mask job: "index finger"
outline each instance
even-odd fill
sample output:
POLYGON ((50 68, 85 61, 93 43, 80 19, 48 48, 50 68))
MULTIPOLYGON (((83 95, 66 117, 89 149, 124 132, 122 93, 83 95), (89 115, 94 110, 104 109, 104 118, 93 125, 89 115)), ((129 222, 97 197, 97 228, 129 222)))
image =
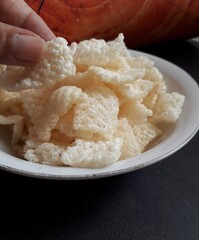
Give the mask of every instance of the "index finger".
POLYGON ((24 0, 0 0, 0 21, 11 25, 29 30, 40 36, 42 38, 47 41, 52 39, 56 36, 53 33, 40 16, 37 15, 27 4, 24 0))

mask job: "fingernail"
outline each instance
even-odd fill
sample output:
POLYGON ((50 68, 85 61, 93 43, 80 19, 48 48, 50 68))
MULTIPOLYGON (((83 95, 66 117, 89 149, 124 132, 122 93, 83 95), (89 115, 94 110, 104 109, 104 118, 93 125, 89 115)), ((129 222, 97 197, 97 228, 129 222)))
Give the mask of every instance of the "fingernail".
POLYGON ((44 53, 45 49, 45 42, 41 38, 27 35, 20 34, 16 34, 14 38, 13 37, 12 48, 12 56, 16 59, 30 62, 35 63, 39 61, 44 53))

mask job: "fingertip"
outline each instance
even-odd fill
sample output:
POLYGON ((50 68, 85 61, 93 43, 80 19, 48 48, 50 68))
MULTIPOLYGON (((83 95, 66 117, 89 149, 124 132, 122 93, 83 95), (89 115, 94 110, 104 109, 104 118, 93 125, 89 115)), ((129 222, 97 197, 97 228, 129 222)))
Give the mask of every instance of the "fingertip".
POLYGON ((54 33, 50 30, 49 29, 45 36, 45 40, 48 41, 49 41, 55 38, 56 37, 54 33))
POLYGON ((44 54, 46 49, 46 45, 44 40, 36 36, 32 36, 21 34, 17 34, 13 37, 12 46, 12 57, 17 60, 26 62, 31 63, 37 63, 41 59, 44 54))

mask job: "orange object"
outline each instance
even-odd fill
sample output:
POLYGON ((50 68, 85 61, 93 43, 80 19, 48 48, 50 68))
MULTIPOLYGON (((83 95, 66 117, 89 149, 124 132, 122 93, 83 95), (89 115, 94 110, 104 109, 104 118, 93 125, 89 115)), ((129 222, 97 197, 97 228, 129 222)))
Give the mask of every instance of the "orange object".
POLYGON ((74 41, 78 42, 85 39, 96 38, 103 38, 107 40, 115 38, 120 32, 124 33, 127 46, 132 47, 137 47, 157 42, 175 39, 193 37, 199 35, 199 0, 113 0, 49 0, 25 0, 44 20, 54 32, 57 36, 61 36, 65 38, 70 42, 74 41))

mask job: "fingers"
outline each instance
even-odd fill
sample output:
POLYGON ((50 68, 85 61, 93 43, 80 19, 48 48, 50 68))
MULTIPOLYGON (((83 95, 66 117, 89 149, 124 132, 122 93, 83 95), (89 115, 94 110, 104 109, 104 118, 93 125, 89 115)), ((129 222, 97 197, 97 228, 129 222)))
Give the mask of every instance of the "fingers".
POLYGON ((7 23, 7 24, 26 29, 31 31, 35 33, 45 40, 50 40, 54 38, 55 36, 42 19, 26 4, 24 0, 0 0, 0 22, 7 23))
POLYGON ((45 44, 44 40, 39 37, 35 34, 27 30, 15 27, 2 23, 0 23, 0 64, 13 65, 29 65, 38 62, 44 53, 45 51, 45 44))

